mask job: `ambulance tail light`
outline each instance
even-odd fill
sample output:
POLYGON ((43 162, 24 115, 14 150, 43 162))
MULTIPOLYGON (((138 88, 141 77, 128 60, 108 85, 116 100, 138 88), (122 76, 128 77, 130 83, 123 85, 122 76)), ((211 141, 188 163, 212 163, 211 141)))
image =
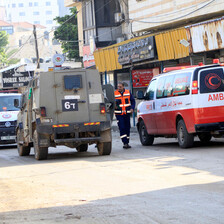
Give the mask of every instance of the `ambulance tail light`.
POLYGON ((198 81, 193 81, 192 86, 192 94, 198 94, 198 81))
POLYGON ((101 114, 105 114, 106 112, 105 104, 101 103, 103 104, 100 104, 100 112, 101 114))
POLYGON ((46 117, 46 108, 44 107, 40 107, 41 117, 46 117))
POLYGON ((219 64, 220 63, 219 59, 213 59, 213 64, 219 64))

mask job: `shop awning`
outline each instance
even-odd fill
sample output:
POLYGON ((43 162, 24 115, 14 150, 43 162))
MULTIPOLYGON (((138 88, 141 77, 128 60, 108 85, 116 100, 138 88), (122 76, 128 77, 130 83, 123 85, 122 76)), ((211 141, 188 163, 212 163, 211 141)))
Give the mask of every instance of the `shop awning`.
POLYGON ((111 46, 96 50, 94 53, 94 57, 96 65, 96 67, 99 71, 100 72, 106 72, 122 69, 122 65, 118 63, 118 47, 125 44, 141 39, 143 39, 153 35, 145 35, 147 36, 138 37, 124 41, 120 43, 112 45, 111 46))
POLYGON ((187 33, 185 28, 181 28, 173 30, 172 30, 165 32, 138 37, 124 41, 118 44, 112 45, 108 47, 96 50, 94 53, 94 57, 96 65, 96 67, 99 71, 100 72, 107 72, 122 69, 122 65, 118 62, 118 47, 129 43, 138 40, 144 39, 151 36, 155 36, 156 47, 159 61, 172 60, 181 58, 189 56, 189 47, 187 47, 181 44, 180 41, 183 40, 187 41, 187 33))
POLYGON ((181 44, 180 41, 183 40, 188 40, 187 37, 187 33, 185 28, 181 28, 179 29, 173 30, 155 35, 156 47, 157 48, 158 60, 161 61, 168 60, 177 59, 189 56, 189 47, 187 47, 181 44))

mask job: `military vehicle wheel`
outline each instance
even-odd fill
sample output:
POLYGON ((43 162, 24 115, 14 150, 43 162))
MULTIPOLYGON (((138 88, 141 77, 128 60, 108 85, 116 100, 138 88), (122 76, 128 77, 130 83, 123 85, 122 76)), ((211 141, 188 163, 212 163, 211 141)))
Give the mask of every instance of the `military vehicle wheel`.
POLYGON ((79 146, 75 149, 79 152, 86 152, 88 149, 88 144, 83 144, 79 146))
POLYGON ((34 143, 34 147, 35 159, 38 160, 46 160, 48 155, 48 147, 40 147, 38 143, 39 141, 39 137, 37 132, 35 129, 33 136, 34 143))
POLYGON ((30 146, 23 146, 23 145, 19 143, 21 139, 21 131, 19 130, 17 130, 17 148, 19 156, 28 156, 30 153, 30 146))
POLYGON ((103 143, 98 143, 97 146, 99 155, 102 155, 100 156, 105 155, 110 155, 111 153, 112 147, 112 143, 110 142, 101 142, 103 143))

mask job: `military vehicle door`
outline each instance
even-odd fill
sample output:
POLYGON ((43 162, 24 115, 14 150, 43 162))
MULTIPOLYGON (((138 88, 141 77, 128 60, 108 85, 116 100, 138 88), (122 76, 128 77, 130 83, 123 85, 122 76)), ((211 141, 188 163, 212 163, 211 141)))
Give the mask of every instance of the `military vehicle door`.
POLYGON ((103 90, 105 101, 107 114, 110 116, 108 116, 110 120, 113 120, 115 105, 115 104, 114 87, 112 85, 108 84, 107 85, 103 85, 102 90, 103 88, 103 90))
POLYGON ((89 122, 89 109, 88 104, 89 104, 87 95, 87 91, 86 73, 81 71, 77 72, 65 71, 61 72, 55 72, 55 87, 57 115, 57 123, 76 122, 89 122))

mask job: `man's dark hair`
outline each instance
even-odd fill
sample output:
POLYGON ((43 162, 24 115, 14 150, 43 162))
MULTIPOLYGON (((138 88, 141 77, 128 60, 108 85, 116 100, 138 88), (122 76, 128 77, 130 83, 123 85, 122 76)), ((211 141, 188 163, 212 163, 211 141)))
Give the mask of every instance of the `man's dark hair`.
POLYGON ((118 84, 122 85, 124 88, 124 85, 125 87, 124 82, 118 82, 118 84))

